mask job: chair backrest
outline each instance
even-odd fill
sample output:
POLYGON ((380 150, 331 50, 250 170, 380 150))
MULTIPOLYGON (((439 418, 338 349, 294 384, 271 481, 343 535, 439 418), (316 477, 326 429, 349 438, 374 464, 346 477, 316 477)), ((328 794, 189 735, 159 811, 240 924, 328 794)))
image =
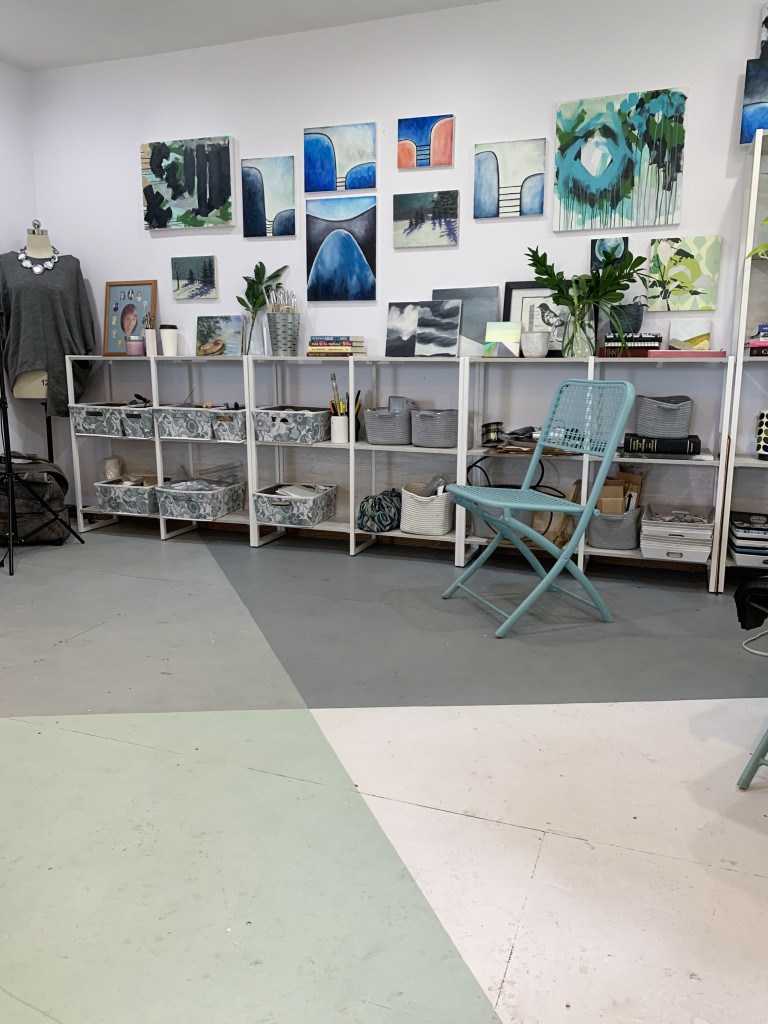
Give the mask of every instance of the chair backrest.
POLYGON ((635 398, 635 388, 627 381, 597 381, 567 380, 560 385, 553 399, 523 486, 529 487, 544 447, 600 458, 605 461, 598 476, 605 478, 635 398))

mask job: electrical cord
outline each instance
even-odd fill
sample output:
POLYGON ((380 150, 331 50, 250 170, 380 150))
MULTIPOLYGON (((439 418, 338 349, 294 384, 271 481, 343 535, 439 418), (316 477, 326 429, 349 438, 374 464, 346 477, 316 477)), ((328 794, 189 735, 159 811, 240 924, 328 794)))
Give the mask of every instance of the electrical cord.
POLYGON ((768 634, 768 630, 766 630, 761 632, 753 637, 749 638, 742 643, 742 646, 747 652, 756 656, 764 657, 768 657, 768 652, 753 650, 749 645, 760 639, 768 634))
MULTIPOLYGON (((543 458, 539 465, 539 474, 536 483, 532 485, 531 489, 539 491, 543 493, 550 493, 565 499, 565 493, 549 485, 542 485, 545 472, 545 464, 543 458)), ((472 463, 467 468, 468 477, 473 470, 477 469, 484 475, 488 488, 493 486, 487 472, 481 463, 490 457, 486 455, 472 463)), ((550 512, 546 528, 540 532, 544 535, 551 528, 554 513, 550 512)))

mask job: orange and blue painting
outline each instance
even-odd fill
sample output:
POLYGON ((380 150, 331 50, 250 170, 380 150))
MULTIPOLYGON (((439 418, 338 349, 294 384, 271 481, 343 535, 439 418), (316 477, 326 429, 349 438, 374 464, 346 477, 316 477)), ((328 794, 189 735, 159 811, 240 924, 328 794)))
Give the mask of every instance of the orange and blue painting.
POLYGON ((341 191, 376 188, 376 124, 372 122, 304 129, 305 192, 341 191))
POLYGON ((306 237, 308 282, 307 297, 309 301, 351 301, 372 300, 376 299, 376 196, 334 197, 306 200, 306 237))
POLYGON ((399 169, 432 166, 453 166, 454 115, 437 115, 424 117, 402 118, 398 120, 398 136, 397 165, 399 169))

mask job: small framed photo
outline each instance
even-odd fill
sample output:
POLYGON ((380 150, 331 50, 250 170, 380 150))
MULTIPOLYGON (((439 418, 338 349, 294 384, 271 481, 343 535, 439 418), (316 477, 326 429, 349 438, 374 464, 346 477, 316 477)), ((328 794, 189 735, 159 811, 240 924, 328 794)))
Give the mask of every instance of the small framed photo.
POLYGON ((553 303, 550 290, 535 282, 506 282, 503 313, 503 321, 520 322, 522 325, 522 332, 539 332, 548 331, 564 322, 568 312, 568 308, 559 306, 553 303))
POLYGON ((150 316, 154 325, 156 313, 157 280, 148 281, 107 282, 106 288, 103 351, 104 356, 120 356, 126 354, 126 339, 132 336, 143 336, 146 316, 150 316))

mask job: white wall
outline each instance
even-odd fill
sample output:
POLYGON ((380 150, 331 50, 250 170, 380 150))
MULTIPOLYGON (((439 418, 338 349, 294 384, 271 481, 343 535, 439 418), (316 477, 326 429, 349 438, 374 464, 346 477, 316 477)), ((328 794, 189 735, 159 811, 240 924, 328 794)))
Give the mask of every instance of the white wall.
MULTIPOLYGON (((683 87, 689 94, 681 234, 722 234, 723 244, 719 307, 714 317, 714 346, 729 347, 745 149, 737 144, 745 59, 757 55, 760 3, 713 0, 646 0, 641 11, 603 0, 583 0, 579 3, 504 0, 498 3, 277 38, 35 74, 34 158, 39 215, 49 227, 54 245, 80 257, 102 324, 104 284, 106 280, 158 278, 160 319, 178 323, 190 352, 198 313, 236 311, 242 276, 260 259, 271 268, 289 263, 288 284, 304 296, 306 287, 303 219, 302 132, 308 126, 370 120, 378 122, 378 302, 303 305, 306 333, 363 333, 371 354, 383 354, 387 301, 427 298, 435 286, 499 284, 532 277, 523 255, 527 245, 542 246, 570 274, 588 270, 590 232, 556 235, 551 230, 554 122, 557 101, 646 88, 683 87), (138 159, 141 141, 229 133, 236 141, 236 228, 215 230, 144 232, 138 159), (472 219, 473 143, 543 136, 549 139, 549 181, 543 218, 496 222, 472 219), (239 157, 296 154, 298 238, 258 240, 241 237, 239 157), (459 250, 393 251, 391 232, 391 197, 394 191, 416 191, 457 186, 462 194, 459 250), (398 171, 395 165, 397 116, 446 112, 456 114, 455 167, 398 171), (176 303, 171 299, 170 256, 209 253, 219 257, 221 299, 209 305, 176 303)), ((646 252, 655 228, 629 231, 632 251, 646 252)), ((548 396, 551 376, 529 389, 539 405, 548 396)), ((665 332, 668 318, 657 314, 646 323, 665 332)), ((534 414, 520 411, 518 425, 534 414)))

